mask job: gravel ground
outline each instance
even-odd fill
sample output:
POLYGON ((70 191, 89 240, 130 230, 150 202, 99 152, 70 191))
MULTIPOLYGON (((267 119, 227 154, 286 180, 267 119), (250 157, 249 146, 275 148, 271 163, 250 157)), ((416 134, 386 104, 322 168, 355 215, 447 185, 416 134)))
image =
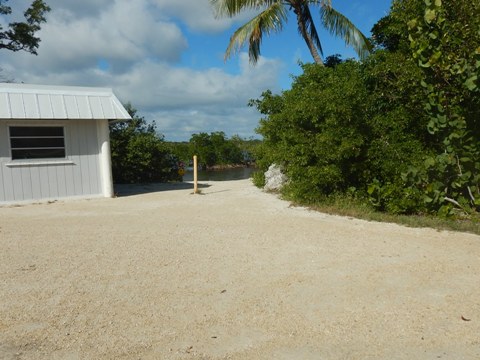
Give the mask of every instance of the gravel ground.
POLYGON ((202 195, 192 195, 191 184, 145 186, 116 189, 122 196, 112 199, 81 200, 0 208, 0 359, 345 359, 480 359, 480 237, 468 234, 409 228, 391 224, 369 222, 317 213, 294 207, 272 195, 258 190, 247 180, 203 183, 202 195))

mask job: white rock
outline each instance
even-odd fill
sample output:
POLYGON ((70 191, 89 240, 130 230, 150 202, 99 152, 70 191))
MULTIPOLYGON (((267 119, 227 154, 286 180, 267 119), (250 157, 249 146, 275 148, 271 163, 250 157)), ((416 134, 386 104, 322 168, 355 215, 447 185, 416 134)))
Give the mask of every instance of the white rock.
POLYGON ((288 179, 286 175, 282 173, 282 169, 280 165, 272 164, 265 173, 265 182, 264 191, 279 191, 284 186, 288 179))

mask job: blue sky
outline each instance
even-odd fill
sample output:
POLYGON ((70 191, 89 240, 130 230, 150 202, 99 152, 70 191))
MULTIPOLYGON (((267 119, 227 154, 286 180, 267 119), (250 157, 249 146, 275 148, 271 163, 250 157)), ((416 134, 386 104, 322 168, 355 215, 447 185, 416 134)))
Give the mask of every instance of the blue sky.
MULTIPOLYGON (((235 19, 214 19, 208 0, 46 0, 52 9, 39 35, 42 40, 37 56, 24 53, 1 51, 0 58, 1 77, 20 82, 37 84, 111 87, 123 103, 130 102, 149 121, 155 121, 159 131, 170 141, 188 140, 192 133, 223 131, 229 136, 236 134, 245 137, 256 136, 254 130, 261 115, 246 105, 249 99, 256 98, 266 89, 277 92, 290 88, 291 76, 300 73, 298 62, 312 62, 308 50, 297 32, 294 20, 290 20, 281 33, 264 38, 261 59, 255 67, 249 64, 247 55, 244 51, 224 62, 223 55, 229 39, 235 29, 250 18, 252 14, 244 14, 235 19)), ((391 0, 332 0, 333 6, 349 18, 368 36, 374 23, 388 13, 391 0)), ((325 56, 338 53, 344 58, 355 57, 354 52, 322 30, 320 34, 325 56)), ((13 15, 20 15, 32 0, 17 0, 8 2, 14 9, 13 15)), ((0 18, 2 26, 11 19, 0 18)))

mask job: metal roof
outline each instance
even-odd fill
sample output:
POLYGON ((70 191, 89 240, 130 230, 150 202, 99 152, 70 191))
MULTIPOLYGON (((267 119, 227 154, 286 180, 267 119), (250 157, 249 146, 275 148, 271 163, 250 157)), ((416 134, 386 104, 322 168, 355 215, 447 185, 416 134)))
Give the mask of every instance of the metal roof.
POLYGON ((106 88, 59 86, 33 85, 26 84, 0 83, 0 119, 93 119, 124 120, 132 119, 131 117, 117 98, 113 93, 112 89, 106 88))

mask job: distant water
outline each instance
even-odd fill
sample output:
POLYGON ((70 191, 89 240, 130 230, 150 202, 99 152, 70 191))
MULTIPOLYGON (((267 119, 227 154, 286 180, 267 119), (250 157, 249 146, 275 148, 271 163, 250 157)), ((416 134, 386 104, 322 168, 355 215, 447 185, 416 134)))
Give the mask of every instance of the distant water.
MULTIPOLYGON (((237 168, 220 170, 204 170, 198 171, 198 181, 221 181, 238 180, 247 179, 251 177, 254 172, 258 170, 258 169, 250 167, 241 168, 237 168)), ((188 168, 186 173, 183 177, 183 181, 193 181, 193 169, 188 168)))

